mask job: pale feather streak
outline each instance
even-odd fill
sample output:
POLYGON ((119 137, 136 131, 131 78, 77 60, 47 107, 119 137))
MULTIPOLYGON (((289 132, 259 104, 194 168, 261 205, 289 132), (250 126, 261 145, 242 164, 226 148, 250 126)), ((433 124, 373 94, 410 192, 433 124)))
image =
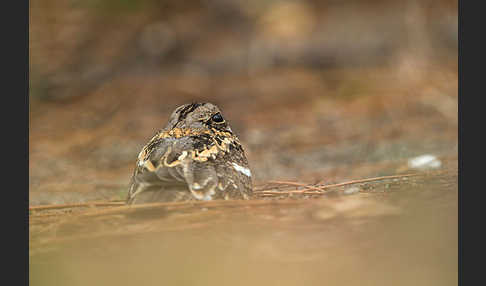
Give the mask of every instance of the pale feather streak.
POLYGON ((233 162, 232 163, 232 164, 235 170, 242 173, 247 176, 250 177, 251 177, 251 172, 248 168, 244 167, 241 166, 233 162))

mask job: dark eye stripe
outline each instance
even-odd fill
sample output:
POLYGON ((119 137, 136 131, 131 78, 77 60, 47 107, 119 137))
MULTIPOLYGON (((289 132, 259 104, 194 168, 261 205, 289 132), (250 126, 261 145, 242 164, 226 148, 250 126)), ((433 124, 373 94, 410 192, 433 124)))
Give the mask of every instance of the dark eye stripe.
POLYGON ((193 112, 197 107, 204 105, 205 104, 199 103, 193 103, 184 107, 184 108, 180 110, 180 114, 179 115, 178 121, 181 121, 185 119, 189 113, 193 112))

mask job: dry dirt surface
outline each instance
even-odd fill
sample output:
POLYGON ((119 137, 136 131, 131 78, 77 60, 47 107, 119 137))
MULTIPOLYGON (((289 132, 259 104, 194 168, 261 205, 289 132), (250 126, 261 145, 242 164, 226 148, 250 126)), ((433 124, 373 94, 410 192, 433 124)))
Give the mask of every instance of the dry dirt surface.
POLYGON ((32 211, 30 219, 30 280, 33 285, 132 285, 137 282, 146 285, 174 284, 181 285, 303 285, 321 285, 323 280, 332 285, 381 285, 431 285, 455 285, 457 278, 457 172, 442 170, 404 177, 383 179, 352 184, 359 191, 351 193, 339 189, 323 191, 314 199, 291 198, 181 203, 162 203, 131 206, 93 206, 81 210, 58 212, 40 210, 32 211))

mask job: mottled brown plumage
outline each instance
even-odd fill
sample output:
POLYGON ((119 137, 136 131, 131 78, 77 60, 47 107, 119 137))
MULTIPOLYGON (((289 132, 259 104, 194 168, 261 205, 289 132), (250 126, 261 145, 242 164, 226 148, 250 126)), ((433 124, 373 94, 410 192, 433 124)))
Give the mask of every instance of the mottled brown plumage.
POLYGON ((252 192, 251 174, 245 154, 240 142, 222 116, 219 108, 210 103, 193 103, 180 106, 171 115, 167 126, 155 134, 151 140, 144 146, 139 154, 128 192, 127 204, 137 203, 168 201, 228 199, 248 199, 252 192))

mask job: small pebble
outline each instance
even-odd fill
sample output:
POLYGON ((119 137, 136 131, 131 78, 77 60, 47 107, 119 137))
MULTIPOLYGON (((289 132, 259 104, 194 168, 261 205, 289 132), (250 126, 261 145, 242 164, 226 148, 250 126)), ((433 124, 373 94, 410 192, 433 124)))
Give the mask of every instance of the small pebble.
POLYGON ((358 193, 360 192, 360 188, 356 187, 349 187, 351 188, 346 188, 348 189, 344 190, 344 193, 345 195, 349 195, 353 194, 358 193))
POLYGON ((441 166, 441 162, 436 156, 428 154, 427 154, 412 158, 408 160, 408 164, 409 168, 416 169, 433 169, 438 168, 441 166))

